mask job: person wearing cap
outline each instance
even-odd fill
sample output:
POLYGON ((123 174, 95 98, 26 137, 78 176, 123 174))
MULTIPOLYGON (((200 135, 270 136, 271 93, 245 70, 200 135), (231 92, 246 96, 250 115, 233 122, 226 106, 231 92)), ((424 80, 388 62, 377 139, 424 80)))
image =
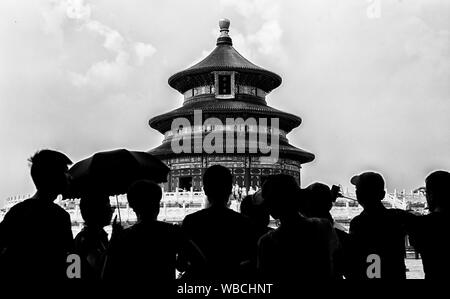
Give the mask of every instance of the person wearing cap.
POLYGON ((448 257, 450 222, 449 208, 450 200, 450 172, 439 170, 428 175, 425 181, 426 185, 426 197, 429 209, 429 215, 419 216, 415 226, 412 242, 415 247, 419 252, 421 256, 426 279, 439 280, 450 279, 450 260, 448 257))
POLYGON ((402 210, 385 208, 382 202, 385 196, 385 185, 383 177, 379 173, 371 172, 366 172, 352 177, 351 182, 356 188, 356 195, 358 202, 364 209, 361 214, 353 218, 350 224, 351 260, 351 278, 360 279, 369 279, 368 270, 369 265, 368 257, 373 254, 378 255, 380 262, 380 277, 375 278, 397 280, 402 279, 406 279, 406 269, 404 260, 405 256, 405 238, 407 233, 408 213, 402 210))
POLYGON ((68 186, 68 165, 72 164, 71 160, 64 154, 56 151, 45 149, 38 152, 28 160, 31 164, 31 176, 37 190, 33 196, 13 206, 5 216, 3 221, 0 225, 0 277, 6 277, 13 280, 61 280, 67 278, 66 273, 67 266, 66 262, 67 256, 73 248, 73 238, 71 227, 70 215, 61 207, 54 203, 58 195, 65 193, 68 186))

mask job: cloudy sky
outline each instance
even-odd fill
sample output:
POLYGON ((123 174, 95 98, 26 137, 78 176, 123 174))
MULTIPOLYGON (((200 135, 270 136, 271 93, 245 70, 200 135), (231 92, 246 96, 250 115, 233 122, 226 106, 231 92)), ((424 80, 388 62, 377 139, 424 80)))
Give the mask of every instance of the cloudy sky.
POLYGON ((277 1, 207 0, 123 1, 101 0, 34 1, 2 0, 0 6, 0 202, 9 196, 34 192, 26 159, 38 149, 49 148, 63 151, 76 161, 97 151, 123 147, 138 150, 147 150, 161 143, 162 136, 147 126, 148 118, 181 106, 182 96, 168 86, 167 77, 201 59, 215 47, 219 19, 225 17, 231 20, 230 34, 237 50, 253 62, 283 76, 283 84, 267 98, 271 106, 302 116, 303 124, 289 135, 291 143, 316 154, 316 161, 303 166, 303 185, 316 181, 347 186, 352 175, 369 168, 384 173, 389 190, 415 188, 421 185, 426 174, 435 169, 450 169, 450 0, 327 0, 277 1))

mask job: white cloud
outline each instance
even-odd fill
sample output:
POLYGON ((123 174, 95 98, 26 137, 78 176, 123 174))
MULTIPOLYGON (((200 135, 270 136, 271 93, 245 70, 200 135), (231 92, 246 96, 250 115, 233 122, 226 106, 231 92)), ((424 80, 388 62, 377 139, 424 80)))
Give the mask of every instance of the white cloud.
POLYGON ((252 43, 251 38, 249 38, 238 30, 234 29, 231 36, 232 36, 233 44, 234 46, 240 54, 247 58, 251 60, 254 56, 255 51, 252 49, 255 48, 252 43))
POLYGON ((226 7, 227 6, 231 6, 235 8, 241 15, 247 18, 258 16, 265 20, 269 20, 279 18, 280 14, 280 2, 277 0, 251 0, 247 1, 235 0, 221 0, 221 5, 226 7))
POLYGON ((41 11, 42 17, 44 22, 43 27, 44 32, 48 34, 52 34, 57 35, 61 37, 63 34, 62 29, 62 25, 66 18, 66 13, 67 7, 64 2, 52 2, 48 4, 52 7, 50 8, 47 7, 41 11))
POLYGON ((146 44, 141 42, 138 42, 134 44, 134 49, 137 57, 138 65, 142 65, 147 57, 151 57, 156 51, 156 48, 150 44, 146 44))
POLYGON ((119 53, 124 52, 125 43, 124 39, 120 33, 97 21, 93 20, 89 20, 83 27, 92 32, 100 35, 105 38, 103 45, 108 50, 119 53))
POLYGON ((88 70, 85 74, 80 74, 74 72, 70 73, 71 82, 78 87, 85 86, 89 86, 99 88, 104 88, 109 85, 121 86, 125 83, 128 76, 132 69, 132 67, 128 64, 129 58, 128 54, 124 52, 119 53, 113 61, 109 61, 105 60, 94 63, 88 70))
POLYGON ((246 52, 252 54, 252 47, 260 54, 282 57, 281 39, 283 31, 280 24, 280 2, 276 0, 254 0, 250 1, 230 0, 221 0, 221 5, 223 8, 228 7, 232 7, 245 18, 252 22, 256 21, 259 25, 259 29, 246 35, 242 34, 241 35, 237 34, 233 30, 233 40, 236 40, 235 44, 244 46, 242 52, 246 52))
POLYGON ((279 23, 275 20, 270 20, 263 24, 261 28, 255 33, 248 36, 249 42, 257 45, 257 50, 261 53, 265 55, 271 55, 276 53, 280 53, 282 49, 281 48, 280 42, 282 34, 282 30, 279 23))
POLYGON ((66 14, 68 18, 75 19, 83 19, 87 20, 90 19, 91 13, 91 8, 89 4, 84 5, 84 0, 68 0, 66 3, 67 8, 66 9, 66 14))
POLYGON ((70 80, 72 84, 78 87, 88 86, 94 88, 104 88, 110 85, 123 85, 129 75, 135 67, 143 65, 146 58, 150 57, 156 52, 156 48, 151 44, 140 42, 132 42, 125 38, 116 30, 103 23, 98 20, 92 18, 92 6, 83 0, 69 0, 61 2, 51 2, 52 9, 43 11, 44 22, 44 32, 56 34, 63 36, 64 34, 62 27, 66 20, 76 21, 77 28, 100 36, 104 38, 103 47, 116 55, 111 59, 105 59, 92 63, 90 67, 83 73, 68 71, 70 80))

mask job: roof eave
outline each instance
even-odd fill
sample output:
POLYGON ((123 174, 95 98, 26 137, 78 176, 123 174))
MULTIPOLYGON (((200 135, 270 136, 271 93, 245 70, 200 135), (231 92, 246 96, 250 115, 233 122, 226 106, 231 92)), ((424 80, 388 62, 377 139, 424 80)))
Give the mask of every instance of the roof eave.
POLYGON ((215 71, 233 71, 252 74, 258 75, 262 75, 268 79, 270 83, 264 87, 266 93, 268 93, 280 86, 282 82, 282 78, 278 74, 262 69, 257 69, 241 68, 234 66, 222 66, 218 67, 208 67, 196 69, 188 69, 177 73, 171 76, 168 80, 168 84, 173 88, 177 90, 182 93, 189 89, 182 84, 183 78, 191 76, 196 76, 207 73, 211 73, 215 71))

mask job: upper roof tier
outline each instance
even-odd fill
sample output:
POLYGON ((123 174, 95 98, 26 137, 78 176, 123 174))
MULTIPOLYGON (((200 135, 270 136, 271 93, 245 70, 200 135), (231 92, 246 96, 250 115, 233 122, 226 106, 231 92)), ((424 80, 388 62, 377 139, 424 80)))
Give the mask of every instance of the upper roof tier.
POLYGON ((212 72, 217 71, 235 71, 241 74, 245 74, 246 80, 251 80, 254 86, 262 89, 267 93, 280 86, 282 80, 280 76, 256 65, 245 58, 233 48, 231 38, 228 34, 230 21, 226 19, 219 20, 220 34, 217 40, 216 48, 203 60, 187 69, 177 73, 171 76, 168 81, 170 86, 182 93, 192 88, 205 84, 209 84, 208 79, 208 75, 214 78, 212 72))

